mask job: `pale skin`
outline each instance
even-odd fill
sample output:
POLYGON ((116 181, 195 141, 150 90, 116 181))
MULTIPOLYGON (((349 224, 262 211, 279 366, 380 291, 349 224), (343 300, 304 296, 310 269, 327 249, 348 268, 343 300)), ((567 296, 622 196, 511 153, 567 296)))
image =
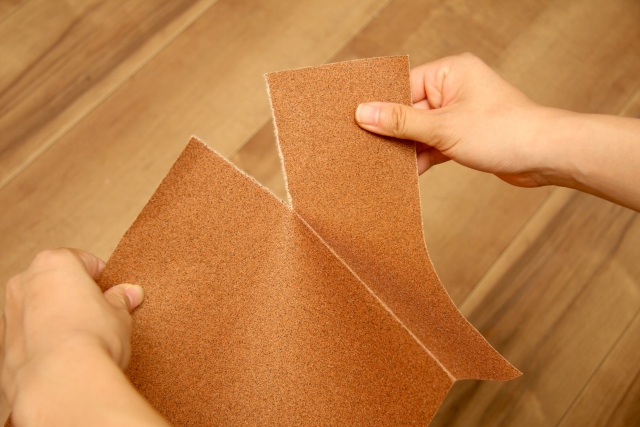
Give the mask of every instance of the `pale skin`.
POLYGON ((417 155, 419 173, 423 173, 434 165, 450 160, 477 170, 494 174, 510 184, 525 187, 555 185, 573 188, 601 197, 640 212, 640 119, 604 115, 582 114, 537 105, 471 53, 444 58, 415 68, 411 73, 413 107, 395 104, 374 102, 360 105, 356 112, 356 122, 368 131, 418 142, 417 155))
POLYGON ((115 286, 103 294, 93 280, 104 266, 104 262, 86 252, 69 249, 58 249, 39 253, 27 270, 10 279, 5 288, 5 308, 0 330, 0 337, 3 347, 0 376, 5 419, 12 410, 12 424, 17 427, 62 426, 137 426, 170 426, 167 422, 139 395, 121 371, 128 363, 131 351, 132 320, 129 313, 142 302, 144 295, 141 286, 126 284, 115 286))
MULTIPOLYGON (((417 161, 420 174, 440 163, 451 160, 480 171, 492 173, 510 184, 526 187, 561 185, 590 193, 640 212, 640 119, 581 114, 541 106, 533 102, 475 57, 466 53, 422 65, 411 71, 414 107, 382 103, 361 104, 357 109, 356 120, 367 131, 417 141, 417 161)), ((115 286, 103 294, 93 280, 105 264, 93 255, 78 250, 60 249, 39 254, 28 269, 10 279, 5 288, 5 311, 0 327, 0 370, 1 408, 5 416, 12 410, 12 420, 15 427, 56 426, 165 426, 169 425, 134 389, 122 372, 129 360, 132 323, 130 312, 142 302, 145 294, 140 286, 127 284, 115 286)))

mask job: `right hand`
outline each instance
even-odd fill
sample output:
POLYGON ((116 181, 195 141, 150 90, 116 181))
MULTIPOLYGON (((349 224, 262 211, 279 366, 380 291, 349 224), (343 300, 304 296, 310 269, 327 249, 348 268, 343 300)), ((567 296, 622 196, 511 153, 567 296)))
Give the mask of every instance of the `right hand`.
POLYGON ((507 182, 518 186, 531 187, 551 184, 550 178, 558 172, 552 167, 554 160, 549 149, 549 138, 544 137, 554 125, 554 119, 565 112, 539 106, 501 77, 482 61, 470 53, 448 57, 416 67, 411 72, 413 107, 397 104, 374 102, 359 105, 355 119, 361 127, 374 133, 417 141, 418 172, 422 173, 432 166, 451 159, 465 166, 481 171, 492 173, 507 182))

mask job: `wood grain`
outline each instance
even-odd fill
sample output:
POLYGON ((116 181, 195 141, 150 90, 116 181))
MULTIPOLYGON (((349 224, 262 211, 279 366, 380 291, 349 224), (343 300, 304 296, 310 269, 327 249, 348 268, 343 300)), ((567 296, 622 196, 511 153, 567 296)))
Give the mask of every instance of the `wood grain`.
POLYGON ((284 202, 288 203, 287 193, 281 158, 276 144, 273 126, 273 122, 270 119, 269 122, 264 126, 237 152, 229 159, 234 164, 252 176, 284 202))
POLYGON ((465 313, 472 323, 517 366, 524 372, 523 378, 507 383, 460 382, 456 385, 434 421, 434 425, 552 425, 556 424, 640 308, 640 292, 629 283, 620 282, 616 267, 620 259, 637 254, 634 244, 637 240, 633 226, 639 219, 637 213, 584 194, 572 192, 567 202, 523 254, 512 260, 510 266, 485 295, 475 311, 465 313))
MULTIPOLYGON (((640 396, 640 363, 638 363, 638 354, 640 354, 640 312, 639 312, 601 364, 581 393, 577 400, 566 413, 559 426, 564 427, 572 426, 593 427, 623 427, 640 425, 640 407, 638 403, 640 396)), ((638 287, 637 278, 640 274, 636 270, 634 286, 638 287)))
POLYGON ((629 117, 640 118, 640 84, 638 87, 621 108, 619 114, 623 116, 629 117))
MULTIPOLYGON (((625 1, 587 3, 575 2, 511 2, 501 6, 499 11, 488 2, 449 2, 433 10, 407 40, 395 40, 396 47, 409 53, 414 65, 446 55, 470 49, 535 100, 545 105, 601 113, 615 113, 640 82, 639 75, 631 70, 640 68, 640 27, 634 24, 640 16, 636 3, 625 1), (617 56, 610 51, 618 43, 626 54, 617 56), (598 90, 598 86, 618 88, 605 91, 598 90), (616 72, 606 72, 611 66, 616 72), (594 96, 601 97, 597 102, 593 101, 594 96), (568 42, 565 34, 572 34, 568 42), (630 43, 628 34, 634 34, 630 43), (624 80, 618 77, 624 72, 624 80)), ((549 193, 549 189, 526 190, 513 188, 492 177, 452 165, 432 169, 421 178, 425 236, 430 253, 437 270, 454 301, 459 304, 549 193)), ((379 29, 373 27, 362 46, 376 46, 373 40, 379 29)), ((388 48, 381 54, 393 53, 394 48, 388 48)), ((406 14, 407 6, 397 13, 406 14)))
POLYGON ((193 133, 202 137, 212 146, 227 156, 267 122, 270 112, 263 76, 264 72, 323 62, 334 56, 384 5, 386 0, 347 2, 341 0, 297 2, 294 6, 284 1, 219 1, 120 87, 0 191, 0 206, 12 206, 0 219, 0 233, 3 237, 1 283, 27 265, 36 252, 47 247, 65 246, 82 247, 106 259, 124 232, 145 203, 193 133))
MULTIPOLYGON (((577 426, 614 426, 618 427, 640 425, 640 364, 637 359, 640 352, 640 309, 598 367, 559 424, 560 427, 577 426)), ((639 259, 640 219, 637 215, 619 252, 620 256, 615 259, 611 266, 609 286, 625 286, 636 298, 640 298, 640 267, 639 259)), ((621 109, 620 115, 631 117, 640 118, 640 87, 629 99, 621 109)))
POLYGON ((0 0, 0 23, 27 2, 29 0, 0 0))
POLYGON ((69 2, 32 0, 0 25, 0 59, 3 63, 0 76, 0 188, 10 180, 76 124, 160 51, 213 4, 217 0, 178 0, 159 2, 139 0, 133 2, 115 1, 97 1, 69 2), (35 26, 40 31, 31 31, 35 26))

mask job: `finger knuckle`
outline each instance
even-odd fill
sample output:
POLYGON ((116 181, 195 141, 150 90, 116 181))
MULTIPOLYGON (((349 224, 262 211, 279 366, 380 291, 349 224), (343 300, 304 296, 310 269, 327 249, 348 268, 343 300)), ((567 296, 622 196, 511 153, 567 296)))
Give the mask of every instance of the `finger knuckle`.
POLYGON ((123 316, 123 320, 122 322, 125 329, 125 330, 130 331, 133 327, 133 321, 132 316, 128 313, 127 312, 125 316, 123 316))
POLYGON ((57 266, 62 262, 66 262, 69 258, 70 254, 66 250, 62 249, 47 249, 38 253, 32 262, 32 266, 36 267, 40 267, 57 266))
POLYGON ((124 315, 120 313, 112 318, 108 328, 107 338, 105 340, 106 344, 114 359, 119 361, 125 359, 127 354, 130 353, 130 344, 133 321, 131 317, 128 313, 124 315))
POLYGON ((20 275, 15 275, 8 280, 5 286, 5 295, 7 300, 9 296, 10 297, 21 291, 22 286, 22 279, 20 275))
POLYGON ((114 306, 120 309, 126 309, 128 305, 127 304, 127 298, 123 290, 119 289, 114 289, 107 292, 105 296, 114 306))
POLYGON ((405 133, 407 119, 405 111, 399 106, 394 106, 389 110, 388 121, 388 128, 391 133, 395 136, 400 136, 405 133))
POLYGON ((475 61, 479 61, 479 59, 477 56, 470 52, 465 52, 459 55, 460 60, 461 59, 472 62, 475 61))
POLYGON ((119 360, 122 356, 125 351, 125 343, 122 337, 114 332, 107 340, 107 345, 112 355, 115 360, 119 360))

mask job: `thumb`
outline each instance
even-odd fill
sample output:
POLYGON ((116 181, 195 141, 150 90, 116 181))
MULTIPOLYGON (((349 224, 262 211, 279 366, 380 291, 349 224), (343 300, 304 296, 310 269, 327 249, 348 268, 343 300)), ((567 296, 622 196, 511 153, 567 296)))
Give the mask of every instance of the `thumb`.
POLYGON ((378 134, 421 142, 433 146, 434 144, 434 136, 436 131, 435 122, 431 117, 432 111, 425 109, 421 109, 399 104, 376 102, 372 102, 359 105, 356 111, 356 121, 363 128, 367 130, 378 134))
POLYGON ((140 305, 144 297, 144 290, 140 285, 126 284, 120 284, 111 288, 104 292, 104 296, 110 304, 119 309, 126 309, 129 313, 138 306, 140 305))

